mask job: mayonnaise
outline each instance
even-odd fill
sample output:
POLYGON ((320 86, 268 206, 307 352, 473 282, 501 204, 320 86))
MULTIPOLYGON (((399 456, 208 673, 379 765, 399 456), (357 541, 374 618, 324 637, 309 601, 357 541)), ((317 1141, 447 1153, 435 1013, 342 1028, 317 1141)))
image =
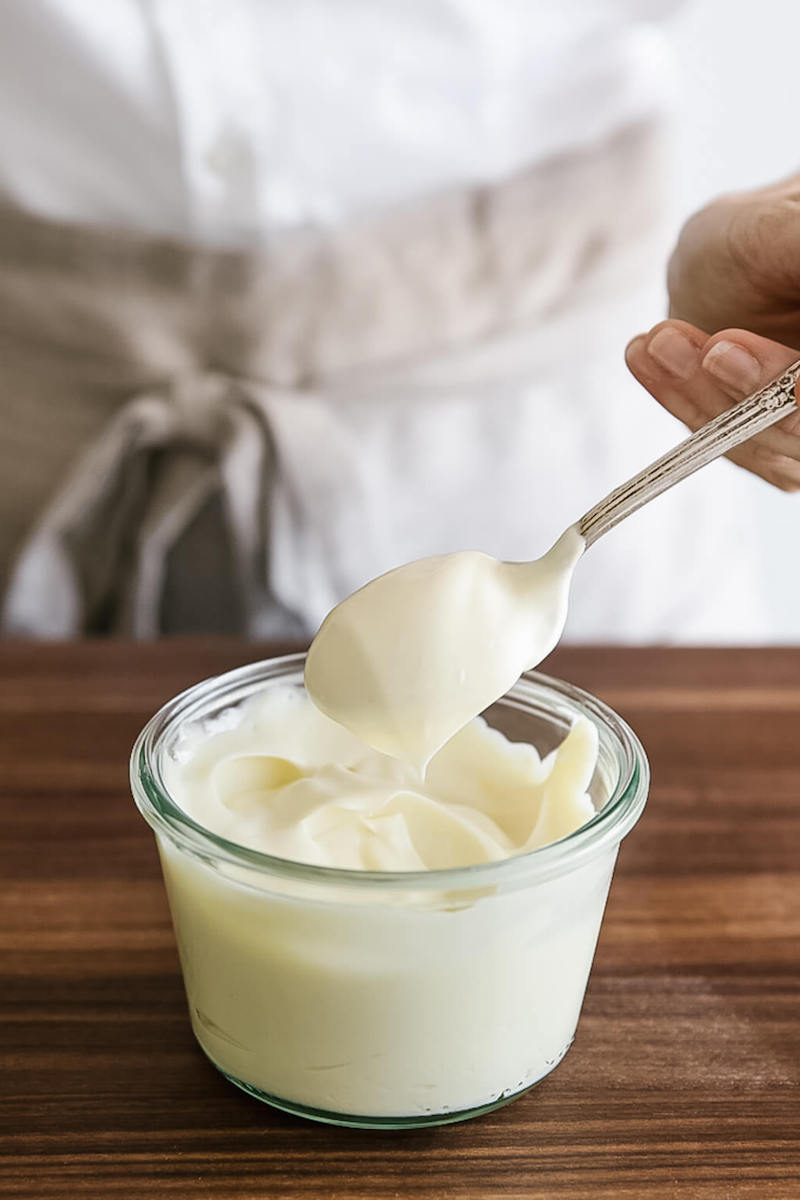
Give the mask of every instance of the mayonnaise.
POLYGON ((471 551, 413 563, 372 582, 330 614, 312 645, 305 673, 307 689, 274 681, 260 692, 182 727, 161 765, 168 794, 199 826, 236 844, 301 864, 380 873, 354 885, 346 875, 290 873, 244 858, 186 853, 170 836, 158 838, 196 1037, 214 1062, 235 1081, 292 1110, 367 1123, 377 1119, 426 1121, 496 1103, 544 1077, 566 1052, 574 1033, 616 854, 616 843, 562 871, 533 871, 506 886, 469 877, 424 887, 413 873, 468 868, 518 856, 565 837, 595 816, 589 793, 598 760, 597 727, 585 717, 528 720, 556 746, 543 758, 533 745, 511 742, 478 716, 553 647, 563 629, 571 574, 584 545, 573 528, 536 564, 502 563, 471 551))
POLYGON ((576 527, 570 527, 544 557, 529 563, 504 563, 477 552, 460 552, 412 562, 375 579, 341 603, 325 619, 309 651, 305 673, 306 686, 317 707, 375 749, 424 768, 433 755, 458 730, 507 691, 524 671, 538 664, 555 646, 565 623, 570 582, 585 543, 576 527))
POLYGON ((465 726, 430 760, 424 780, 418 769, 370 749, 313 707, 296 672, 287 683, 275 678, 244 700, 232 696, 179 725, 159 763, 166 790, 197 824, 231 842, 303 863, 358 869, 331 875, 300 867, 289 874, 245 857, 188 851, 168 834, 158 838, 194 1033, 211 1060, 233 1080, 290 1110, 363 1125, 378 1121, 426 1123, 496 1103, 527 1088, 552 1070, 570 1046, 579 1014, 617 849, 616 842, 557 870, 523 869, 503 881, 485 876, 495 863, 565 836, 596 814, 588 789, 602 801, 608 780, 596 776, 596 725, 576 712, 571 726, 562 706, 551 722, 504 704, 498 717, 547 740, 548 754, 507 738, 478 718, 465 726), (454 878, 435 869, 479 864, 454 878))
POLYGON ((597 730, 586 718, 578 719, 560 746, 544 760, 531 745, 510 742, 478 717, 461 729, 431 761, 424 780, 415 767, 374 751, 317 710, 303 691, 286 685, 258 694, 241 707, 236 727, 209 734, 189 726, 182 737, 179 756, 165 763, 165 780, 174 799, 198 824, 236 843, 280 857, 321 866, 379 871, 437 870, 499 860, 537 848, 567 835, 595 815, 588 791, 597 758, 597 730))

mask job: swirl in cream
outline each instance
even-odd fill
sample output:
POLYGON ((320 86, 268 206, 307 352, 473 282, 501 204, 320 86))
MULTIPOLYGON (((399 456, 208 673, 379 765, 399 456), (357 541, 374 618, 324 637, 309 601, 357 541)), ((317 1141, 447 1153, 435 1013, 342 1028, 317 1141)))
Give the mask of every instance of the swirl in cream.
POLYGON ((323 866, 381 871, 399 871, 450 868, 508 858, 559 839, 589 820, 595 811, 587 792, 597 757, 597 735, 592 723, 579 718, 559 748, 543 759, 531 745, 511 742, 479 717, 467 724, 432 759, 423 778, 416 767, 373 750, 317 710, 302 689, 288 685, 256 695, 239 710, 236 726, 210 733, 187 725, 177 759, 167 764, 167 784, 175 799, 196 822, 231 841, 280 857, 323 866))

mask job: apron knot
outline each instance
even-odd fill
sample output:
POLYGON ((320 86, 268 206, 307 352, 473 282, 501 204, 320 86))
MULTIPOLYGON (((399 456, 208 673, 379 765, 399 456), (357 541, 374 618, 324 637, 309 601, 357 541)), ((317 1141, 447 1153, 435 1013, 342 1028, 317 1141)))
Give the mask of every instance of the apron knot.
POLYGON ((218 372, 190 373, 132 398, 121 407, 71 470, 27 539, 12 571, 1 620, 6 633, 58 638, 73 635, 77 631, 122 633, 142 639, 168 630, 214 629, 220 633, 243 629, 266 636, 275 631, 302 633, 300 623, 277 605, 269 590, 267 553, 270 485, 274 458, 267 414, 256 388, 218 372), (214 525, 213 538, 198 525, 214 525))

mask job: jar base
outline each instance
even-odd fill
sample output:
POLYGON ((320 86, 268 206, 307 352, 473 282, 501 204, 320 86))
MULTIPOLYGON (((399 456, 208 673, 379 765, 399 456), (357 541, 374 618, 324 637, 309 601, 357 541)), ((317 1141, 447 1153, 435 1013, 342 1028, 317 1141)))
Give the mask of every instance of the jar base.
POLYGON ((382 1130, 400 1130, 452 1124, 476 1118, 505 1106, 533 1089, 556 1067, 557 1063, 538 1079, 515 1092, 501 1097, 486 1104, 463 1110, 406 1116, 364 1116, 326 1111, 274 1096, 232 1075, 217 1064, 211 1056, 201 1047, 212 1065, 231 1083, 250 1096, 274 1108, 294 1116, 321 1123, 345 1127, 382 1130))

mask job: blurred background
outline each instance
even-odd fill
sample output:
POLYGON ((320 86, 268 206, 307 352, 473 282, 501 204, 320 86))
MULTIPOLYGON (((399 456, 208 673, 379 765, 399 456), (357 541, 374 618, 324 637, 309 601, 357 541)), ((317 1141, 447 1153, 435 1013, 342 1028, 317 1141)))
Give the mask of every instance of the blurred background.
MULTIPOLYGON (((686 4, 669 26, 677 64, 674 107, 673 241, 682 218, 721 192, 771 183, 800 169, 800 147, 791 132, 798 39, 800 35, 800 7, 791 0, 762 0, 757 6, 729 4, 722 0, 705 0, 686 4)), ((754 479, 751 492, 758 528, 757 551, 764 574, 769 639, 779 642, 800 642, 800 556, 791 551, 798 503, 754 479)))
MULTIPOLYGON (((378 7, 361 0, 4 0, 0 14, 0 405, 6 436, 0 475, 0 583, 4 633, 38 637, 206 632, 308 637, 331 605, 372 576, 408 559, 469 546, 506 559, 535 557, 590 505, 685 433, 625 371, 624 344, 665 315, 665 263, 684 218, 719 192, 769 183, 799 168, 792 88, 800 12, 792 0, 764 0, 755 7, 706 0, 392 0, 378 7)), ((789 552, 799 503, 727 463, 716 463, 605 537, 580 565, 566 634, 573 642, 800 642, 800 557, 789 552)))

